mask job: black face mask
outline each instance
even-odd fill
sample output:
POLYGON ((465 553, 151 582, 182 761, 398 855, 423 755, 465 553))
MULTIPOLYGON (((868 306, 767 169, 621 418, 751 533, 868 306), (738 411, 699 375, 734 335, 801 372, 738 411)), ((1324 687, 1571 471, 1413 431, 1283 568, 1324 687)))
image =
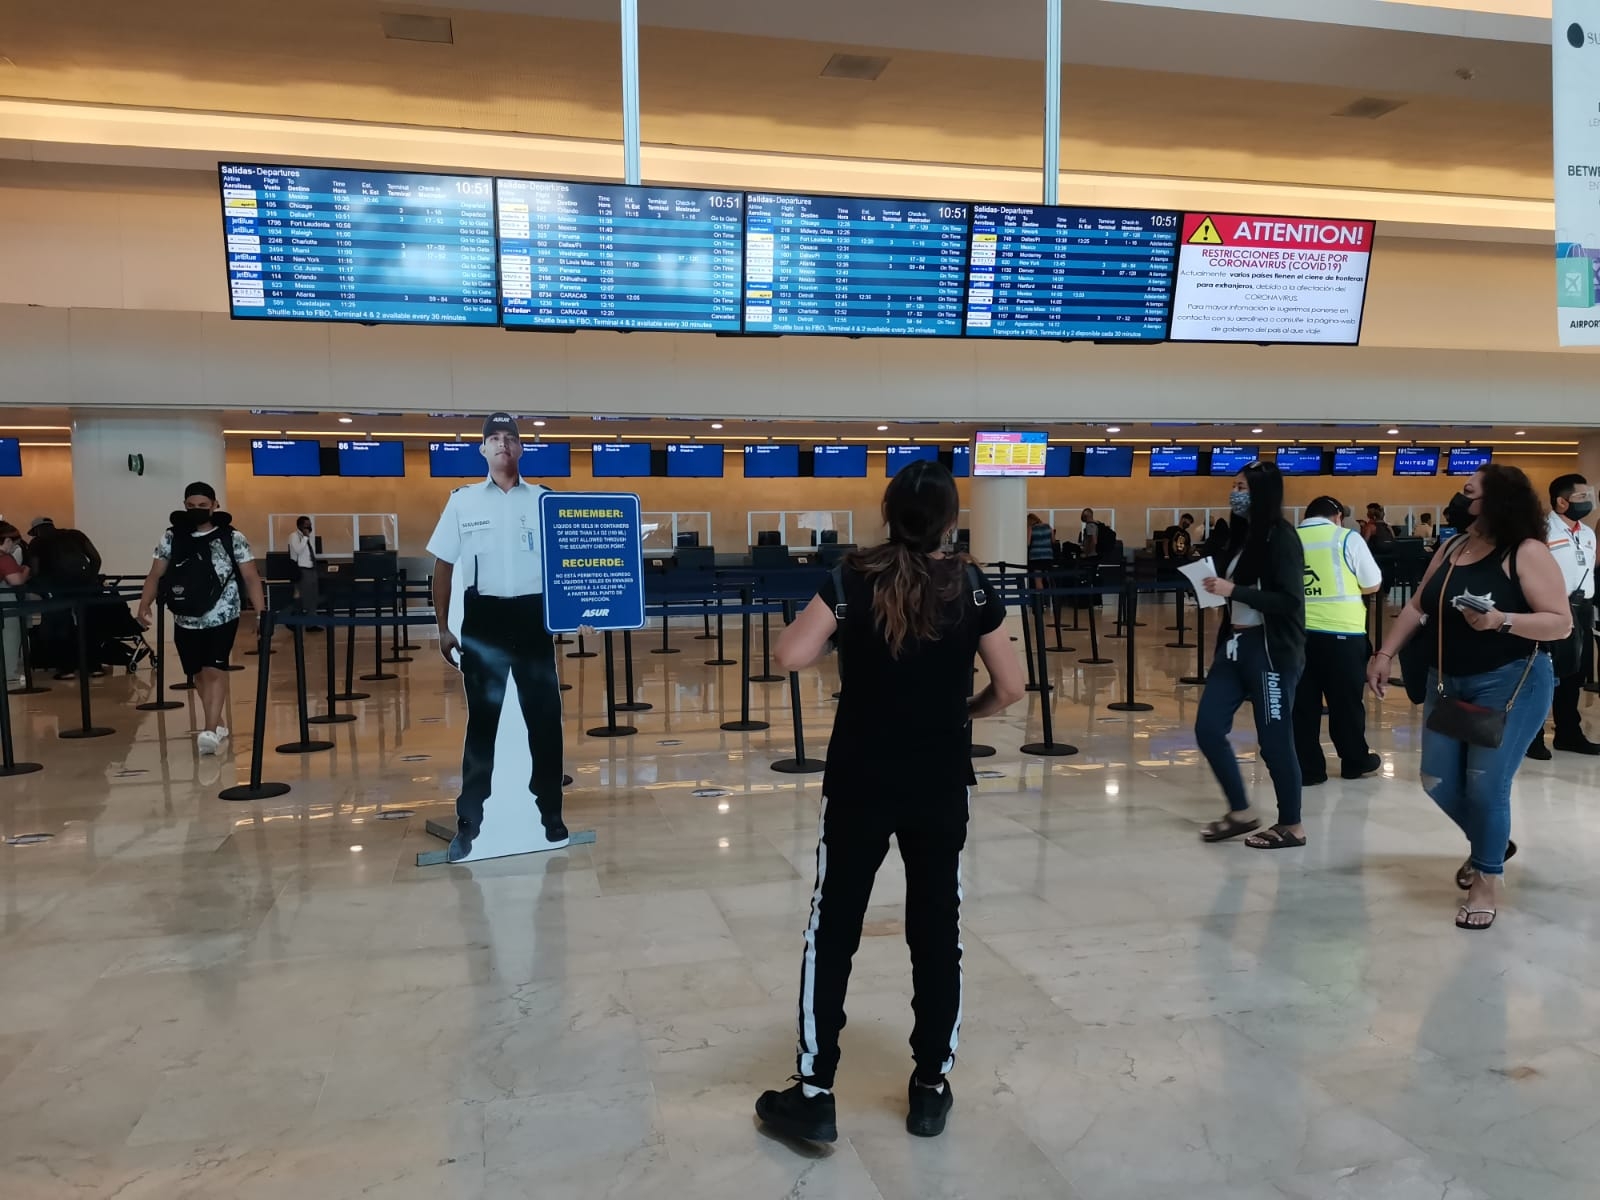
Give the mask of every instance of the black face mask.
POLYGON ((1587 518, 1594 510, 1593 502, 1586 500, 1577 502, 1570 502, 1566 513, 1567 517, 1574 521, 1580 522, 1587 518))
POLYGON ((1444 519, 1447 526, 1454 529, 1463 530, 1472 524, 1474 519, 1470 512, 1472 500, 1459 491, 1452 498, 1444 511, 1444 519))

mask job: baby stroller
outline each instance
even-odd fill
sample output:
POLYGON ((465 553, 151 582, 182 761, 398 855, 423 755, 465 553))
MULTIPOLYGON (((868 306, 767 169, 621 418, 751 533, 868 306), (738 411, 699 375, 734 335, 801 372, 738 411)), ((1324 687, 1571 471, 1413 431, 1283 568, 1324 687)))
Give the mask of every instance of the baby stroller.
POLYGON ((105 600, 92 602, 85 608, 86 628, 91 667, 97 662, 108 668, 124 667, 130 675, 146 663, 154 665, 155 652, 146 638, 144 629, 133 616, 125 600, 117 596, 108 587, 105 600))

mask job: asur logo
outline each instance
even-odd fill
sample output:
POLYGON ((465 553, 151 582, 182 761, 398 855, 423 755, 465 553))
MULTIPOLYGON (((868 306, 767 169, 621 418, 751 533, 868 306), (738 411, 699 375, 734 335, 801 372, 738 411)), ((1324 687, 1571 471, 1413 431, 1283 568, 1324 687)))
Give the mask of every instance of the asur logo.
POLYGON ((609 616, 610 612, 610 608, 590 608, 584 610, 582 614, 582 619, 597 618, 609 616))
POLYGON ((1566 32, 1567 41, 1571 47, 1576 48, 1593 47, 1600 46, 1600 33, 1588 32, 1578 23, 1571 23, 1566 32))

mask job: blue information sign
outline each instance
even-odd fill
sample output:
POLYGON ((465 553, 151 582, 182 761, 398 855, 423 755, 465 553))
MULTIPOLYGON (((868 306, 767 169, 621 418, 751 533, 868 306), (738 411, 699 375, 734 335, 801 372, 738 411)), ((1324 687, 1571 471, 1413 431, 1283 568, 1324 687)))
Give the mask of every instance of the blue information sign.
POLYGON ((641 511, 638 495, 626 493, 545 492, 540 498, 546 629, 553 633, 568 633, 586 627, 602 630, 638 630, 645 624, 641 511))

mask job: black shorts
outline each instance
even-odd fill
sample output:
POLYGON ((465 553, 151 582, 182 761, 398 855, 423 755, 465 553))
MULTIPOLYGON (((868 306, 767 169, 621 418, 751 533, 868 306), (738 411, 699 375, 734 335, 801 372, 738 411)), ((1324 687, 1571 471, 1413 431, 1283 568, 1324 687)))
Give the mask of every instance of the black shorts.
POLYGON ((239 623, 236 619, 216 627, 202 629, 174 628, 174 641, 185 675, 191 679, 207 668, 223 669, 228 666, 239 623))

